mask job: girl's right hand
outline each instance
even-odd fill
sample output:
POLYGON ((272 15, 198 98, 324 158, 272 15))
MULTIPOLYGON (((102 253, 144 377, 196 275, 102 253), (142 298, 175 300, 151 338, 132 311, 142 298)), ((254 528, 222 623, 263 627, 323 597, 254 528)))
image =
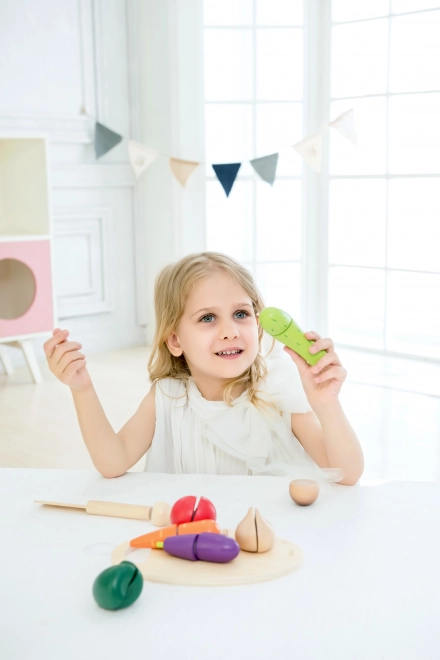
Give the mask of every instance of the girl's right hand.
POLYGON ((66 341, 70 331, 57 328, 53 330, 53 336, 45 342, 43 346, 50 371, 63 383, 75 390, 83 390, 88 388, 91 384, 91 379, 86 367, 86 362, 84 354, 80 353, 78 349, 82 348, 81 344, 76 342, 66 341))

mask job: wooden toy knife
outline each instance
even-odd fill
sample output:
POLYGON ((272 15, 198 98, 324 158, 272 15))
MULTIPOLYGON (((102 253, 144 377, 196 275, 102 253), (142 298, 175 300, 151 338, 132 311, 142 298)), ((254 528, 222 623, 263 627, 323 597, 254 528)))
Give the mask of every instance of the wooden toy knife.
POLYGON ((67 503, 34 500, 35 503, 51 506, 74 508, 82 509, 90 514, 144 520, 151 521, 154 525, 159 526, 170 525, 170 516, 171 506, 163 502, 156 502, 153 507, 149 506, 90 500, 86 505, 67 503))

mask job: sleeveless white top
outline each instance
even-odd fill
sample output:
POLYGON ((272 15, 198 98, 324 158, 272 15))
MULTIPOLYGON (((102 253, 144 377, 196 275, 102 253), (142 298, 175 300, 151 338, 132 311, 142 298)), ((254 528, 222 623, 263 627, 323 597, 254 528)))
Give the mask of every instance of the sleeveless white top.
MULTIPOLYGON (((280 343, 276 342, 274 350, 266 358, 268 374, 259 396, 275 402, 281 413, 257 409, 250 401, 246 392, 234 400, 232 407, 223 401, 210 401, 205 399, 198 389, 193 377, 189 377, 187 393, 184 379, 164 378, 156 382, 156 427, 151 446, 146 455, 144 472, 179 473, 201 473, 231 475, 251 475, 255 474, 288 475, 291 479, 304 478, 314 479, 323 485, 343 478, 343 472, 338 468, 320 468, 305 451, 291 430, 291 413, 306 413, 312 410, 304 391, 297 367, 280 343)), ((269 351, 270 343, 265 336, 263 356, 269 351)))

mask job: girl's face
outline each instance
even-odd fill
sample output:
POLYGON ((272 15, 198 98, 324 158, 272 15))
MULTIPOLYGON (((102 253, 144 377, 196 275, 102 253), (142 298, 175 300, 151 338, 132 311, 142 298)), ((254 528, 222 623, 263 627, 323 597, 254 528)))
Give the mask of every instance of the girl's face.
POLYGON ((223 272, 217 272, 200 281, 195 287, 188 299, 176 332, 168 338, 167 343, 170 351, 174 356, 184 355, 191 373, 198 385, 208 385, 204 390, 209 391, 209 384, 220 386, 223 379, 230 379, 241 375, 254 361, 258 352, 258 320, 254 312, 251 299, 245 290, 223 272), (238 354, 232 356, 220 357, 219 352, 239 350, 238 354))

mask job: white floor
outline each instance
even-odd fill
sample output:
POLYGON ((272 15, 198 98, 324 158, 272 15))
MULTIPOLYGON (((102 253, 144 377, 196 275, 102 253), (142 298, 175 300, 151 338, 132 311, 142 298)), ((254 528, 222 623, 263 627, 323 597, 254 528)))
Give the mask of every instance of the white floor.
MULTIPOLYGON (((366 461, 363 479, 440 480, 440 365, 422 361, 387 357, 336 348, 338 354, 349 375, 340 396, 345 411, 363 446, 366 461)), ((48 370, 45 364, 41 364, 44 382, 38 385, 33 384, 26 367, 19 368, 11 377, 0 372, 0 467, 20 467, 85 469, 93 467, 79 430, 69 388, 61 384, 48 370)), ((146 367, 149 352, 145 346, 88 357, 88 366, 104 408, 113 427, 118 430, 135 411, 150 387, 146 367)), ((142 459, 132 470, 143 470, 142 459)))

